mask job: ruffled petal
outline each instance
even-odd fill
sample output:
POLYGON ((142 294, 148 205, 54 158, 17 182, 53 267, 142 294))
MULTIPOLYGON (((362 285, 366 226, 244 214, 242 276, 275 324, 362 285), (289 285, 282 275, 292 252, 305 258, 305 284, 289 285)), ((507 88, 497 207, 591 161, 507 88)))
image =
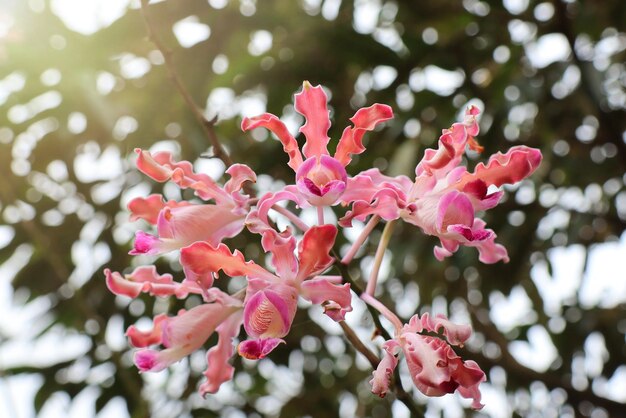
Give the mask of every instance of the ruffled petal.
POLYGON ((541 152, 537 149, 524 146, 516 146, 510 149, 505 154, 499 153, 492 155, 486 165, 482 163, 478 164, 473 173, 468 173, 462 177, 458 187, 463 187, 468 183, 477 179, 484 181, 488 185, 500 186, 506 184, 514 184, 524 179, 532 174, 537 168, 541 162, 542 158, 541 152))
POLYGON ((295 110, 306 118, 306 122, 299 130, 306 136, 306 142, 303 148, 303 153, 306 158, 315 156, 328 155, 327 145, 329 141, 328 132, 330 125, 329 112, 327 106, 327 97, 322 87, 318 85, 314 87, 307 81, 305 81, 301 92, 295 95, 295 110))
POLYGON ((165 207, 161 212, 157 224, 159 238, 167 242, 172 249, 178 249, 198 241, 205 241, 215 246, 225 239, 237 235, 244 227, 245 214, 237 213, 231 205, 225 204, 219 205, 205 204, 203 205, 190 205, 174 208, 165 207))
POLYGON ((228 297, 229 304, 217 303, 210 303, 199 305, 187 311, 182 310, 177 316, 161 320, 161 344, 166 348, 162 350, 143 349, 136 352, 134 358, 135 365, 143 372, 156 372, 162 370, 177 361, 199 349, 220 324, 229 316, 241 308, 233 298, 228 297))
POLYGON ((171 208, 176 207, 189 205, 191 203, 185 202, 181 202, 171 201, 165 202, 162 195, 158 194, 152 194, 146 198, 140 197, 134 198, 128 203, 127 207, 131 214, 129 220, 134 221, 142 219, 153 225, 157 224, 158 216, 162 209, 166 207, 166 206, 171 208))
POLYGON ((130 344, 135 347, 142 348, 161 343, 162 337, 162 324, 169 317, 165 314, 158 314, 153 321, 153 326, 150 330, 144 331, 140 331, 135 325, 131 325, 126 331, 126 335, 129 339, 130 344))
POLYGON ((229 359, 232 357, 234 350, 233 340, 239 333, 243 318, 242 310, 233 314, 218 326, 216 330, 219 336, 217 345, 208 350, 206 358, 207 360, 207 368, 203 374, 207 380, 200 385, 199 390, 201 395, 217 392, 222 383, 231 380, 234 374, 234 367, 229 363, 229 359))
POLYGON ((383 357, 377 367, 372 374, 372 379, 368 382, 372 387, 372 392, 382 398, 384 398, 389 389, 393 373, 398 364, 398 360, 396 356, 396 352, 399 346, 395 340, 389 340, 383 346, 384 350, 383 353, 383 357))
POLYGON ((267 113, 251 118, 244 118, 242 122, 241 128, 244 132, 259 127, 264 127, 273 132, 282 143, 284 151, 288 154, 289 158, 288 165, 296 172, 303 161, 296 139, 291 135, 283 122, 276 116, 268 113, 267 113))
POLYGON ((256 174, 251 168, 244 164, 233 164, 226 170, 226 174, 228 174, 231 178, 226 182, 224 186, 224 190, 231 195, 240 191, 242 188, 245 182, 250 182, 255 183, 257 178, 256 174))
POLYGON ((353 127, 347 127, 344 131, 336 149, 335 157, 339 162, 345 166, 349 164, 351 160, 351 155, 360 154, 366 149, 362 144, 362 137, 368 131, 372 131, 380 123, 393 118, 393 112, 390 106, 379 104, 375 104, 370 107, 359 109, 356 113, 350 120, 354 125, 353 127))
POLYGON ((194 190, 196 195, 205 200, 212 199, 219 203, 228 201, 232 201, 231 197, 221 188, 206 174, 198 174, 194 172, 192 164, 187 161, 175 162, 169 152, 158 152, 153 155, 148 151, 138 149, 134 150, 138 154, 137 165, 139 170, 156 181, 163 182, 170 180, 177 184, 182 189, 190 188, 194 190))
POLYGON ((170 274, 159 275, 156 270, 156 266, 139 266, 131 274, 122 276, 119 272, 112 272, 108 269, 104 270, 107 286, 112 293, 135 298, 141 293, 148 293, 153 296, 175 296, 178 298, 184 298, 190 293, 201 294, 202 290, 195 282, 185 281, 181 283, 175 282, 170 274))
POLYGON ((299 262, 297 280, 301 281, 307 278, 321 273, 329 267, 335 260, 329 254, 334 244, 337 233, 337 228, 333 225, 315 226, 306 231, 298 246, 298 258, 299 262))
POLYGON ((244 276, 251 278, 263 278, 269 280, 278 280, 277 277, 252 261, 245 261, 243 254, 236 249, 232 254, 226 244, 219 244, 216 248, 205 242, 197 242, 182 249, 180 257, 181 264, 186 268, 198 275, 202 275, 212 272, 218 273, 221 269, 229 277, 244 276))
POLYGON ((324 308, 324 313, 332 319, 337 322, 345 319, 345 314, 352 311, 350 285, 346 283, 342 285, 334 283, 322 276, 316 278, 304 281, 301 286, 301 296, 315 304, 321 304, 324 308))
MULTIPOLYGON (((429 331, 438 333, 441 332, 445 336, 448 343, 452 345, 461 346, 471 337, 472 331, 471 326, 464 324, 456 324, 447 319, 445 316, 440 314, 433 318, 426 311, 419 320, 424 329, 429 331)), ((418 317, 416 314, 411 320, 414 318, 418 317)))

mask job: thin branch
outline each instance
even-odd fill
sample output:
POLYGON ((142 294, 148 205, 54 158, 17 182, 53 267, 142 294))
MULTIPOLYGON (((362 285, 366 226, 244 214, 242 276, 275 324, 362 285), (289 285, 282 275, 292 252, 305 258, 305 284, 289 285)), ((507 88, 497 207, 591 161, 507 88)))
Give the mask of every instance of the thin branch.
MULTIPOLYGON (((172 52, 161 40, 154 29, 154 24, 148 12, 148 6, 149 0, 141 0, 141 13, 149 38, 163 56, 164 62, 169 78, 173 83, 189 109, 201 127, 204 134, 213 148, 213 155, 218 158, 228 167, 232 166, 234 163, 219 141, 215 129, 215 124, 217 121, 217 116, 210 120, 206 118, 203 112, 194 100, 179 76, 172 58, 172 52)), ((253 188, 247 183, 243 185, 243 190, 250 196, 256 195, 253 188)))
POLYGON ((373 369, 377 368, 380 361, 378 357, 362 342, 356 334, 354 330, 344 321, 340 321, 339 324, 344 332, 345 335, 355 349, 366 357, 373 369))
POLYGON ((183 83, 172 60, 172 52, 161 40, 154 29, 154 24, 148 12, 148 6, 149 0, 141 0, 141 13, 149 38, 163 56, 166 69, 169 77, 184 100, 187 106, 194 116, 202 128, 203 132, 213 147, 214 156, 222 160, 227 167, 232 165, 233 161, 225 151, 218 139, 214 127, 217 118, 208 121, 203 112, 195 102, 191 95, 183 83))

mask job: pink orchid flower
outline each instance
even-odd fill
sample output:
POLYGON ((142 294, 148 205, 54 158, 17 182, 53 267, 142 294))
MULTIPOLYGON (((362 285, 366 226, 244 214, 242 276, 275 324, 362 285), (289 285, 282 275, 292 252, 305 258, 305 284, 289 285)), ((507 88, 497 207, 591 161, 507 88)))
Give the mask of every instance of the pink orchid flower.
POLYGON ((476 247, 479 252, 479 260, 485 263, 494 263, 501 260, 508 262, 507 250, 501 245, 495 243, 496 234, 491 230, 485 228, 485 222, 475 216, 477 212, 496 206, 504 193, 500 190, 488 194, 489 186, 499 187, 505 184, 514 184, 531 175, 540 164, 542 158, 540 150, 523 146, 515 146, 505 154, 498 153, 492 156, 486 165, 480 163, 471 174, 464 166, 460 166, 465 148, 481 149, 473 137, 479 133, 476 118, 479 112, 476 107, 470 106, 462 123, 456 123, 449 129, 443 131, 437 150, 426 150, 424 157, 417 167, 415 182, 405 176, 389 177, 382 174, 376 169, 367 170, 348 180, 348 187, 341 198, 344 203, 353 203, 352 210, 339 222, 343 226, 350 226, 352 219, 364 220, 367 216, 375 214, 386 220, 401 219, 419 227, 427 234, 439 237, 442 246, 434 249, 435 257, 440 260, 453 254, 461 245, 476 247))
POLYGON ((350 119, 354 126, 345 128, 337 146, 334 157, 330 156, 327 147, 329 141, 328 132, 330 125, 327 97, 321 86, 312 87, 309 82, 305 81, 301 92, 295 95, 295 110, 306 118, 306 122, 300 129, 306 139, 301 154, 296 140, 288 131, 285 125, 274 115, 267 113, 251 118, 244 118, 242 122, 242 130, 246 131, 259 127, 265 127, 274 133, 281 142, 285 151, 289 156, 288 165, 296 172, 296 186, 288 186, 284 189, 299 200, 303 200, 314 206, 329 206, 337 204, 346 187, 347 181, 347 173, 345 168, 350 162, 353 155, 362 153, 365 149, 362 144, 363 134, 372 130, 380 123, 393 118, 393 112, 388 105, 377 104, 361 109, 350 119))
POLYGON ((200 387, 200 394, 215 393, 223 382, 232 379, 234 369, 228 362, 234 351, 233 338, 237 337, 243 320, 242 307, 241 301, 215 288, 206 291, 210 301, 197 306, 187 311, 182 310, 174 317, 169 317, 164 314, 158 315, 154 318, 152 330, 141 331, 133 325, 128 328, 126 333, 132 346, 142 348, 134 353, 134 363, 141 372, 158 372, 187 356, 201 347, 214 332, 218 332, 218 344, 210 349, 207 353, 207 369, 204 373, 207 380, 200 387), (146 348, 157 343, 166 348, 160 350, 146 348))
POLYGON ((298 246, 297 257, 294 253, 296 246, 296 240, 289 230, 279 233, 273 230, 267 230, 263 235, 262 244, 265 250, 272 255, 271 263, 274 268, 275 274, 251 261, 245 261, 243 256, 238 250, 233 253, 223 244, 215 247, 201 241, 181 250, 181 262, 186 270, 200 276, 221 270, 230 277, 243 276, 248 277, 248 285, 244 302, 244 327, 250 339, 239 344, 238 350, 241 356, 251 359, 259 359, 264 357, 279 344, 285 342, 282 339, 289 331, 297 309, 297 301, 299 296, 316 304, 323 304, 327 315, 336 321, 343 320, 345 313, 351 311, 351 297, 349 284, 337 284, 335 278, 318 276, 335 261, 329 254, 335 240, 337 229, 332 225, 310 227, 305 233, 298 246))
POLYGON ((420 319, 418 315, 413 316, 407 325, 404 325, 395 338, 387 341, 383 344, 384 354, 370 381, 372 392, 383 398, 389 389, 391 377, 398 363, 397 355, 402 352, 406 360, 411 377, 416 387, 425 395, 436 397, 457 391, 462 397, 472 399, 472 407, 477 410, 482 408, 479 385, 486 380, 485 374, 475 362, 470 360, 464 361, 453 351, 452 346, 462 346, 471 336, 472 331, 470 325, 456 325, 443 316, 431 318, 426 312, 420 319), (425 333, 438 333, 441 330, 443 334, 444 340, 438 336, 425 335, 425 333))
POLYGON ((244 228, 244 221, 249 208, 249 197, 241 193, 244 181, 256 181, 256 174, 245 165, 237 164, 230 167, 226 172, 232 177, 223 187, 219 186, 207 175, 194 173, 191 162, 174 162, 169 152, 158 152, 153 155, 149 152, 137 149, 138 158, 137 163, 138 169, 160 183, 169 180, 184 188, 192 188, 197 196, 204 200, 212 200, 216 203, 200 204, 191 204, 184 202, 164 202, 160 195, 152 195, 147 198, 135 198, 128 204, 132 220, 143 219, 157 226, 157 236, 140 231, 136 232, 134 247, 130 254, 136 255, 141 254, 157 255, 182 248, 198 241, 205 241, 216 245, 224 239, 237 235, 244 228))

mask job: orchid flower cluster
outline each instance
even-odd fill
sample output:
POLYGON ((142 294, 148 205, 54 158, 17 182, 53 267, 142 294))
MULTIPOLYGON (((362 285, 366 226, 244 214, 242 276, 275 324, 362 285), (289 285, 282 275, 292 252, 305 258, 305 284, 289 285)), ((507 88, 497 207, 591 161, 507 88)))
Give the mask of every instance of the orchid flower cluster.
MULTIPOLYGON (((137 299, 144 292, 152 296, 184 298, 193 293, 203 298, 201 304, 172 316, 157 314, 149 331, 130 326, 127 331, 130 344, 135 348, 134 363, 141 372, 157 372, 202 348, 212 334, 217 333, 217 343, 207 351, 205 378, 199 389, 201 394, 213 393, 235 373, 230 359, 236 354, 253 361, 268 356, 290 331, 300 297, 322 307, 329 320, 340 322, 352 309, 353 292, 346 277, 327 274, 334 264, 349 265, 378 222, 402 220, 441 240, 433 255, 440 260, 453 254, 461 246, 476 247, 483 263, 508 262, 507 250, 495 241, 496 236, 476 214, 497 205, 503 194, 499 186, 517 183, 532 174, 542 160, 540 151, 520 145, 493 156, 470 172, 462 163, 466 148, 481 150, 474 137, 478 134, 477 107, 468 107, 464 120, 443 131, 436 149, 428 149, 415 171, 415 179, 404 176, 390 177, 373 168, 351 176, 346 169, 354 155, 364 153, 363 136, 394 116, 391 107, 379 104, 358 110, 338 141, 333 157, 328 150, 330 121, 326 95, 322 87, 305 83, 295 98, 295 109, 307 120, 300 130, 306 139, 302 150, 279 117, 268 113, 242 120, 243 131, 265 127, 278 138, 289 158, 288 164, 295 174, 294 182, 275 192, 269 192, 257 198, 246 193, 246 183, 255 183, 256 173, 246 165, 234 164, 225 171, 231 178, 222 186, 205 174, 194 172, 191 162, 176 162, 170 153, 136 150, 138 169, 157 182, 173 182, 182 189, 192 189, 199 201, 167 201, 158 194, 133 199, 128 206, 133 221, 141 219, 156 227, 156 234, 137 231, 131 254, 159 255, 177 250, 185 277, 178 282, 169 274, 159 274, 154 265, 142 266, 127 274, 105 270, 107 287, 115 294, 137 299), (267 266, 248 260, 238 249, 232 250, 223 242, 246 230, 259 236, 262 249, 271 256, 267 266), (340 261, 333 250, 339 228, 350 228, 354 219, 366 223, 363 231, 340 261), (248 286, 232 295, 213 285, 220 274, 232 277, 245 277, 248 286), (296 210, 311 207, 317 209, 317 224, 309 226, 297 212, 289 209, 284 202, 294 202, 296 210), (337 225, 325 222, 324 209, 338 205, 345 210, 337 225), (281 231, 272 223, 271 210, 288 218, 290 226, 281 231), (242 325, 246 336, 239 342, 242 325)), ((393 374, 402 354, 416 388, 427 396, 439 396, 457 391, 461 396, 472 399, 472 408, 481 409, 479 386, 486 376, 475 362, 461 359, 453 350, 471 338, 471 326, 451 323, 445 316, 414 315, 406 325, 394 313, 375 298, 378 271, 375 267, 364 292, 357 295, 391 322, 395 330, 393 337, 382 344, 382 357, 371 379, 372 392, 382 397, 389 391, 393 374)), ((383 232, 378 252, 382 255, 389 240, 383 232)))

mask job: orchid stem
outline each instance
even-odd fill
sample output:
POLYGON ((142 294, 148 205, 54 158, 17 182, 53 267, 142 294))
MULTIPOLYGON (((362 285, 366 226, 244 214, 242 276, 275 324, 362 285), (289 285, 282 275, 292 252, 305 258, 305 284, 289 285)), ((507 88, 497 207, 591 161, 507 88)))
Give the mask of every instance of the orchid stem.
POLYGON ((371 306, 383 315, 387 319, 391 322, 394 327, 395 331, 395 335, 399 335, 403 327, 403 325, 401 321, 396 314, 375 298, 374 296, 367 293, 363 293, 360 297, 365 302, 371 306))
POLYGON ((284 216, 298 228, 305 233, 310 227, 299 218, 299 217, 289 210, 277 204, 276 204, 271 207, 278 213, 284 216))
POLYGON ((323 206, 317 206, 318 224, 320 225, 324 225, 324 211, 323 206))
POLYGON ((341 260, 341 263, 345 264, 349 264, 352 260, 367 238, 371 233, 375 226, 377 225, 381 218, 377 215, 373 215, 370 219, 363 230, 357 238, 352 245, 349 250, 341 260))
POLYGON ((369 295, 374 296, 375 291, 380 269, 384 256, 385 252, 387 248, 392 234, 394 229, 395 221, 392 220, 386 224, 381 237, 375 256, 374 262, 366 288, 365 293, 369 295))

